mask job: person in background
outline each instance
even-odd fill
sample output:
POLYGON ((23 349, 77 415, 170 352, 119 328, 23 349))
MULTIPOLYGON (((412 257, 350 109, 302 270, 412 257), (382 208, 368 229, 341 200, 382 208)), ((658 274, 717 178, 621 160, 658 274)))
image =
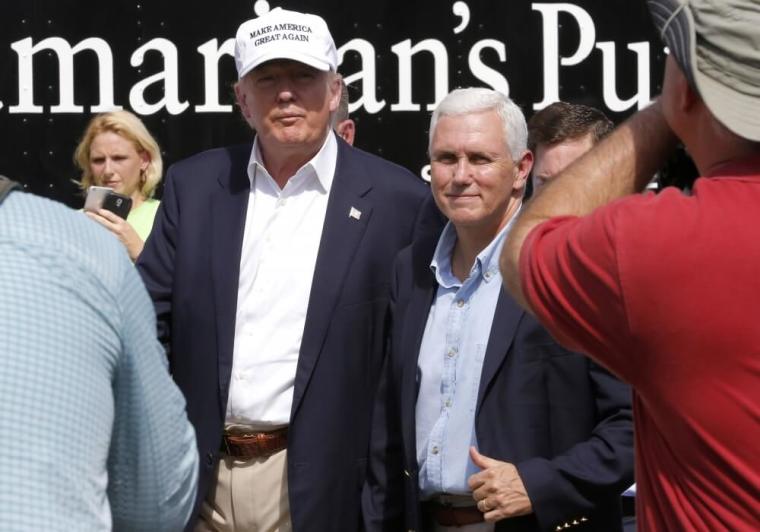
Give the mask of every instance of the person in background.
POLYGON ((614 124, 602 111, 585 105, 562 102, 555 102, 533 115, 528 123, 528 147, 533 153, 535 158, 531 177, 534 193, 577 158, 590 149, 614 129, 614 124))
POLYGON ((533 159, 526 147, 527 129, 521 109, 508 98, 488 88, 455 89, 435 108, 430 127, 431 186, 435 202, 450 222, 442 231, 419 232, 396 261, 393 279, 390 352, 373 422, 370 469, 363 502, 367 529, 372 532, 416 529, 428 532, 482 532, 495 531, 550 532, 561 529, 607 532, 621 529, 618 494, 631 482, 633 474, 633 442, 630 389, 585 356, 562 349, 543 328, 502 290, 497 263, 501 246, 519 210, 533 159))
POLYGON ((0 279, 0 460, 0 529, 7 531, 77 531, 174 532, 182 529, 192 512, 198 476, 198 459, 193 428, 186 415, 184 398, 169 376, 165 354, 155 335, 155 318, 146 290, 121 245, 104 230, 61 204, 15 190, 2 199, 10 184, 0 176, 0 255, 3 264, 0 279))
POLYGON ((97 213, 86 212, 87 216, 104 226, 119 238, 126 248, 131 259, 135 262, 142 251, 144 243, 151 231, 159 203, 153 196, 162 176, 162 159, 158 144, 140 119, 129 111, 119 110, 96 115, 89 123, 74 155, 75 162, 82 172, 80 186, 86 192, 91 185, 107 187, 132 199, 132 206, 126 220, 107 210, 101 208, 97 213))
POLYGON ((384 354, 391 266, 396 253, 410 243, 419 209, 430 190, 409 171, 339 140, 330 125, 342 95, 335 43, 323 18, 276 7, 266 14, 241 24, 234 40, 238 79, 234 89, 240 111, 255 134, 249 143, 207 151, 175 164, 167 171, 165 191, 154 229, 137 266, 155 303, 162 340, 167 344, 172 374, 187 398, 189 416, 195 427, 202 459, 196 530, 321 531, 351 531, 361 529, 360 496, 365 474, 373 398, 384 354))
MULTIPOLYGON (((614 130, 614 124, 602 111, 585 105, 562 102, 555 102, 532 116, 528 123, 528 147, 534 154, 534 162, 532 174, 533 193, 551 180, 576 159, 585 153, 614 130)), ((623 518, 623 529, 627 532, 635 532, 635 484, 622 493, 621 503, 623 518)))
POLYGON ((341 77, 341 96, 338 108, 334 113, 332 119, 332 127, 338 135, 349 144, 353 146, 355 138, 356 130, 355 122, 349 116, 349 101, 348 88, 344 80, 341 77))
POLYGON ((505 243, 501 264, 505 286, 524 308, 529 309, 564 346, 587 353, 633 386, 636 444, 636 519, 641 530, 758 530, 760 491, 760 355, 760 296, 760 250, 758 230, 760 209, 760 2, 747 0, 648 0, 649 9, 668 49, 661 95, 561 173, 527 205, 505 243), (696 180, 690 195, 668 186, 656 194, 640 194, 681 140, 703 177, 696 180))

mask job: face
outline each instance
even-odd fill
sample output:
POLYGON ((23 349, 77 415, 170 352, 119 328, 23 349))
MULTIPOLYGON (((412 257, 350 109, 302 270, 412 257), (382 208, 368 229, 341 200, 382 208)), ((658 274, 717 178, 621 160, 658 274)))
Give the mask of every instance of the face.
POLYGON ((431 186, 435 201, 443 213, 458 228, 475 228, 483 231, 484 236, 493 236, 508 221, 513 209, 520 201, 526 178, 532 165, 532 155, 527 150, 518 162, 514 162, 507 148, 502 122, 495 110, 468 114, 443 116, 437 122, 430 147, 431 161, 431 186))
POLYGON ((593 147, 593 143, 591 135, 587 135, 578 139, 566 141, 551 145, 539 144, 536 149, 535 157, 535 161, 532 174, 533 186, 535 192, 557 175, 574 161, 593 147))
POLYGON ((141 196, 141 172, 147 168, 149 161, 147 152, 138 152, 134 144, 117 133, 108 131, 96 135, 91 142, 89 157, 90 171, 96 185, 109 187, 122 194, 135 198, 141 196))
POLYGON ((338 107, 340 96, 340 80, 329 73, 323 72, 296 61, 277 60, 264 63, 245 76, 235 87, 236 96, 242 113, 251 127, 256 131, 263 150, 306 152, 320 148, 329 128, 331 113, 338 107))

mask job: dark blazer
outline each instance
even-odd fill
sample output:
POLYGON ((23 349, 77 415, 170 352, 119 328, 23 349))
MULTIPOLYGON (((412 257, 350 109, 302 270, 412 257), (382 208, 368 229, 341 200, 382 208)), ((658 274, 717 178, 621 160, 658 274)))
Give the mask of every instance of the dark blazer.
MULTIPOLYGON (((498 521, 496 531, 554 531, 562 528, 608 532, 622 529, 618 495, 633 481, 633 432, 629 388, 584 356, 566 350, 559 346, 532 316, 523 311, 504 290, 499 297, 482 371, 474 424, 481 453, 516 465, 535 510, 532 515, 498 521)), ((365 523, 369 531, 423 530, 419 501, 415 420, 415 412, 419 382, 417 359, 429 311, 438 287, 429 267, 440 231, 420 235, 411 246, 401 252, 395 264, 391 299, 392 339, 381 382, 373 422, 371 461, 363 498, 365 523)))
MULTIPOLYGON (((420 203, 429 195, 429 189, 407 170, 354 148, 339 140, 337 164, 317 259, 297 369, 288 439, 288 474, 290 507, 294 531, 355 531, 360 525, 360 494, 365 475, 372 404, 384 352, 383 345, 392 261, 399 250, 409 243, 420 203), (352 207, 361 212, 359 219, 348 216, 352 207)), ((172 375, 187 399, 188 415, 195 428, 201 460, 197 505, 205 498, 219 454, 231 375, 240 259, 250 184, 246 171, 251 151, 251 144, 208 151, 174 164, 167 173, 163 199, 151 234, 138 261, 138 268, 156 307, 160 337, 167 347, 172 375)))

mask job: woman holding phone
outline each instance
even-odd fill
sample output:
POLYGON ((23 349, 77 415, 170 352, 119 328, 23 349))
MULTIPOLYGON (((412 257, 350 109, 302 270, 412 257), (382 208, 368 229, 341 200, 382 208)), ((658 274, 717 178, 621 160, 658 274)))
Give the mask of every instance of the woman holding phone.
POLYGON ((131 209, 125 219, 110 211, 102 208, 94 212, 88 210, 85 214, 115 234, 125 246, 131 259, 135 261, 141 252, 152 226, 160 202, 152 197, 162 177, 162 160, 158 144, 138 117, 129 111, 119 110, 96 115, 89 123, 74 155, 75 162, 82 172, 80 186, 85 192, 92 186, 108 187, 132 200, 131 209))

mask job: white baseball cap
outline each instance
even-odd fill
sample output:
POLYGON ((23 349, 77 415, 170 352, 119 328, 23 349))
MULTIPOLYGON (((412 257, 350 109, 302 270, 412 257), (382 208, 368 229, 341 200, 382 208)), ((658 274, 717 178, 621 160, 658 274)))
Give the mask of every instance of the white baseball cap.
POLYGON ((238 29, 235 41, 235 60, 239 78, 243 77, 262 63, 277 59, 288 59, 300 62, 322 71, 337 71, 337 53, 334 41, 324 20, 316 15, 287 10, 278 7, 259 17, 245 22, 238 29))

